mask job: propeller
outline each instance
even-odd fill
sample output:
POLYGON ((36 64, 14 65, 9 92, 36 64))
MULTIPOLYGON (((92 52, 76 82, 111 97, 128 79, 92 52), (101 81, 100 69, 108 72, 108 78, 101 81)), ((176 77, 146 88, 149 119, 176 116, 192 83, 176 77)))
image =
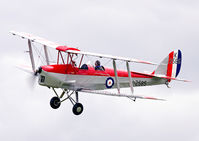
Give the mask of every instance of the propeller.
POLYGON ((42 67, 41 66, 35 71, 34 75, 36 76, 42 72, 42 67))
POLYGON ((32 75, 28 76, 27 79, 28 86, 32 89, 34 89, 36 85, 36 81, 38 80, 38 75, 35 75, 35 73, 32 73, 32 75))
POLYGON ((42 69, 41 65, 38 69, 37 68, 33 74, 32 72, 32 75, 28 78, 28 82, 31 89, 32 87, 34 89, 36 85, 36 81, 38 81, 38 77, 42 70, 42 69))
POLYGON ((38 76, 40 76, 37 74, 40 74, 42 70, 42 68, 40 67, 36 70, 34 71, 36 72, 33 72, 30 66, 20 65, 15 67, 19 68, 18 69, 27 73, 30 74, 27 78, 27 82, 30 88, 33 89, 34 89, 36 85, 36 81, 38 80, 38 76))

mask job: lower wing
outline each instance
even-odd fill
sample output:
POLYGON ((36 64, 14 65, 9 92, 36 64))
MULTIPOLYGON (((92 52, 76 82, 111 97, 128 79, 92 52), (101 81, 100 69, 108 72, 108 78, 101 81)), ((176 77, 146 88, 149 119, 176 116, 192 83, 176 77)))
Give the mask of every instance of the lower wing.
POLYGON ((79 92, 83 92, 88 93, 97 94, 110 96, 125 97, 132 99, 134 99, 134 100, 138 98, 139 99, 146 99, 155 100, 159 100, 166 101, 163 99, 153 97, 143 96, 134 95, 130 94, 132 95, 127 94, 123 94, 119 93, 121 94, 106 91, 92 90, 79 90, 79 92))

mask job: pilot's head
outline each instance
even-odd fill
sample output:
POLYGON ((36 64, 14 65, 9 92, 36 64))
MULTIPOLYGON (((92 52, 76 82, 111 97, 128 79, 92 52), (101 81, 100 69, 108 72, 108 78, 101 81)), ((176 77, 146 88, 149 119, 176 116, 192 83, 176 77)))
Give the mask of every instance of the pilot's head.
POLYGON ((95 66, 100 66, 100 61, 98 59, 95 63, 95 66))

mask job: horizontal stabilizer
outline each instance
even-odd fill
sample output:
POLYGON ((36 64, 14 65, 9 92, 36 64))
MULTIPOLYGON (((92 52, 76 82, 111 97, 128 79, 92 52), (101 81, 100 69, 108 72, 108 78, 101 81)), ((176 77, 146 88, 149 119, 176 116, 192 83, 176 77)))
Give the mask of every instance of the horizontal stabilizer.
POLYGON ((187 82, 192 82, 188 80, 175 78, 167 76, 158 75, 154 75, 154 77, 162 78, 170 80, 173 80, 187 82))
POLYGON ((153 74, 149 74, 143 73, 145 75, 151 77, 161 78, 164 79, 173 80, 185 82, 191 82, 191 81, 183 79, 175 78, 163 75, 158 75, 151 73, 153 74))

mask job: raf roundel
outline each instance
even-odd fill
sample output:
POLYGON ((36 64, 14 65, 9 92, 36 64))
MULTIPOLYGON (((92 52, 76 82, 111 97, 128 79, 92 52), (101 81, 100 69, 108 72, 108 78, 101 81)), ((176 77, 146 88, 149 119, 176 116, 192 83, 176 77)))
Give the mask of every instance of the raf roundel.
POLYGON ((110 77, 106 79, 106 87, 108 88, 112 88, 113 84, 114 86, 114 82, 113 78, 110 77))

